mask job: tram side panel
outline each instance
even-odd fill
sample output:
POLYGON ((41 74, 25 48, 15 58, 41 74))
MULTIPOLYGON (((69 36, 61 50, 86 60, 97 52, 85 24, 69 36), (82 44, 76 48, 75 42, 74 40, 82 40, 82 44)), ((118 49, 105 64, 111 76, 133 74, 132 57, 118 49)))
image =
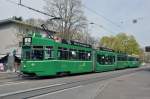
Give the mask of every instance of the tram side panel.
POLYGON ((96 58, 97 56, 96 61, 96 67, 95 71, 98 72, 102 72, 111 71, 116 69, 116 64, 115 53, 111 52, 103 51, 97 51, 96 54, 96 58))
POLYGON ((139 58, 137 58, 133 56, 128 56, 128 64, 129 68, 135 68, 140 66, 140 63, 139 58))
POLYGON ((117 68, 115 69, 123 69, 128 68, 127 54, 125 54, 117 53, 117 57, 116 55, 117 59, 117 68))

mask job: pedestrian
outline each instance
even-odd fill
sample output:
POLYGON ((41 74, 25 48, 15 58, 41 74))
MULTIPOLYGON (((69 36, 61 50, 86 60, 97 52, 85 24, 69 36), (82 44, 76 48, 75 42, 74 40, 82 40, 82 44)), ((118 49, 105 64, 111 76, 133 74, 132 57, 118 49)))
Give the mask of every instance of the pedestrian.
POLYGON ((0 71, 4 71, 4 67, 3 63, 0 63, 0 71))

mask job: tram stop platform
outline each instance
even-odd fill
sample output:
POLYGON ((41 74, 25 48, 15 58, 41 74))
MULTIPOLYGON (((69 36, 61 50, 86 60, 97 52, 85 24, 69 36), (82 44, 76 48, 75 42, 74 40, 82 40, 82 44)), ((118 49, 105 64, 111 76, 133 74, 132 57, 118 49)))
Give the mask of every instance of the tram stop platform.
POLYGON ((148 69, 134 73, 127 75, 122 76, 117 78, 115 78, 109 81, 108 82, 103 89, 100 89, 100 93, 99 91, 94 99, 150 99, 150 70, 148 67, 148 69))

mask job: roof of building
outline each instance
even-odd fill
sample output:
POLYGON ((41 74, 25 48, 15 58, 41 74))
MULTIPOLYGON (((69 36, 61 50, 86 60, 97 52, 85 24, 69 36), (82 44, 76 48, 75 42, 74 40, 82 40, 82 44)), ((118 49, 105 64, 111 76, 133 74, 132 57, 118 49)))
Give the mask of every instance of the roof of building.
MULTIPOLYGON (((25 22, 13 19, 14 18, 7 18, 9 19, 0 20, 0 26, 5 24, 6 25, 12 23, 24 25, 26 26, 35 28, 41 30, 46 31, 41 27, 37 26, 25 23, 25 22)), ((55 31, 49 30, 48 31, 54 34, 57 33, 55 31)))

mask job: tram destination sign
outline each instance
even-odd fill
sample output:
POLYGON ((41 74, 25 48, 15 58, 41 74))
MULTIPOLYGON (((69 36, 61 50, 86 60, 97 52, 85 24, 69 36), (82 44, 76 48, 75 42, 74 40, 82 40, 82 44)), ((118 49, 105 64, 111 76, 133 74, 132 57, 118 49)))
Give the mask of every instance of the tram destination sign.
POLYGON ((31 45, 32 41, 32 38, 30 37, 26 37, 24 38, 23 39, 23 45, 27 45, 27 46, 31 45))

